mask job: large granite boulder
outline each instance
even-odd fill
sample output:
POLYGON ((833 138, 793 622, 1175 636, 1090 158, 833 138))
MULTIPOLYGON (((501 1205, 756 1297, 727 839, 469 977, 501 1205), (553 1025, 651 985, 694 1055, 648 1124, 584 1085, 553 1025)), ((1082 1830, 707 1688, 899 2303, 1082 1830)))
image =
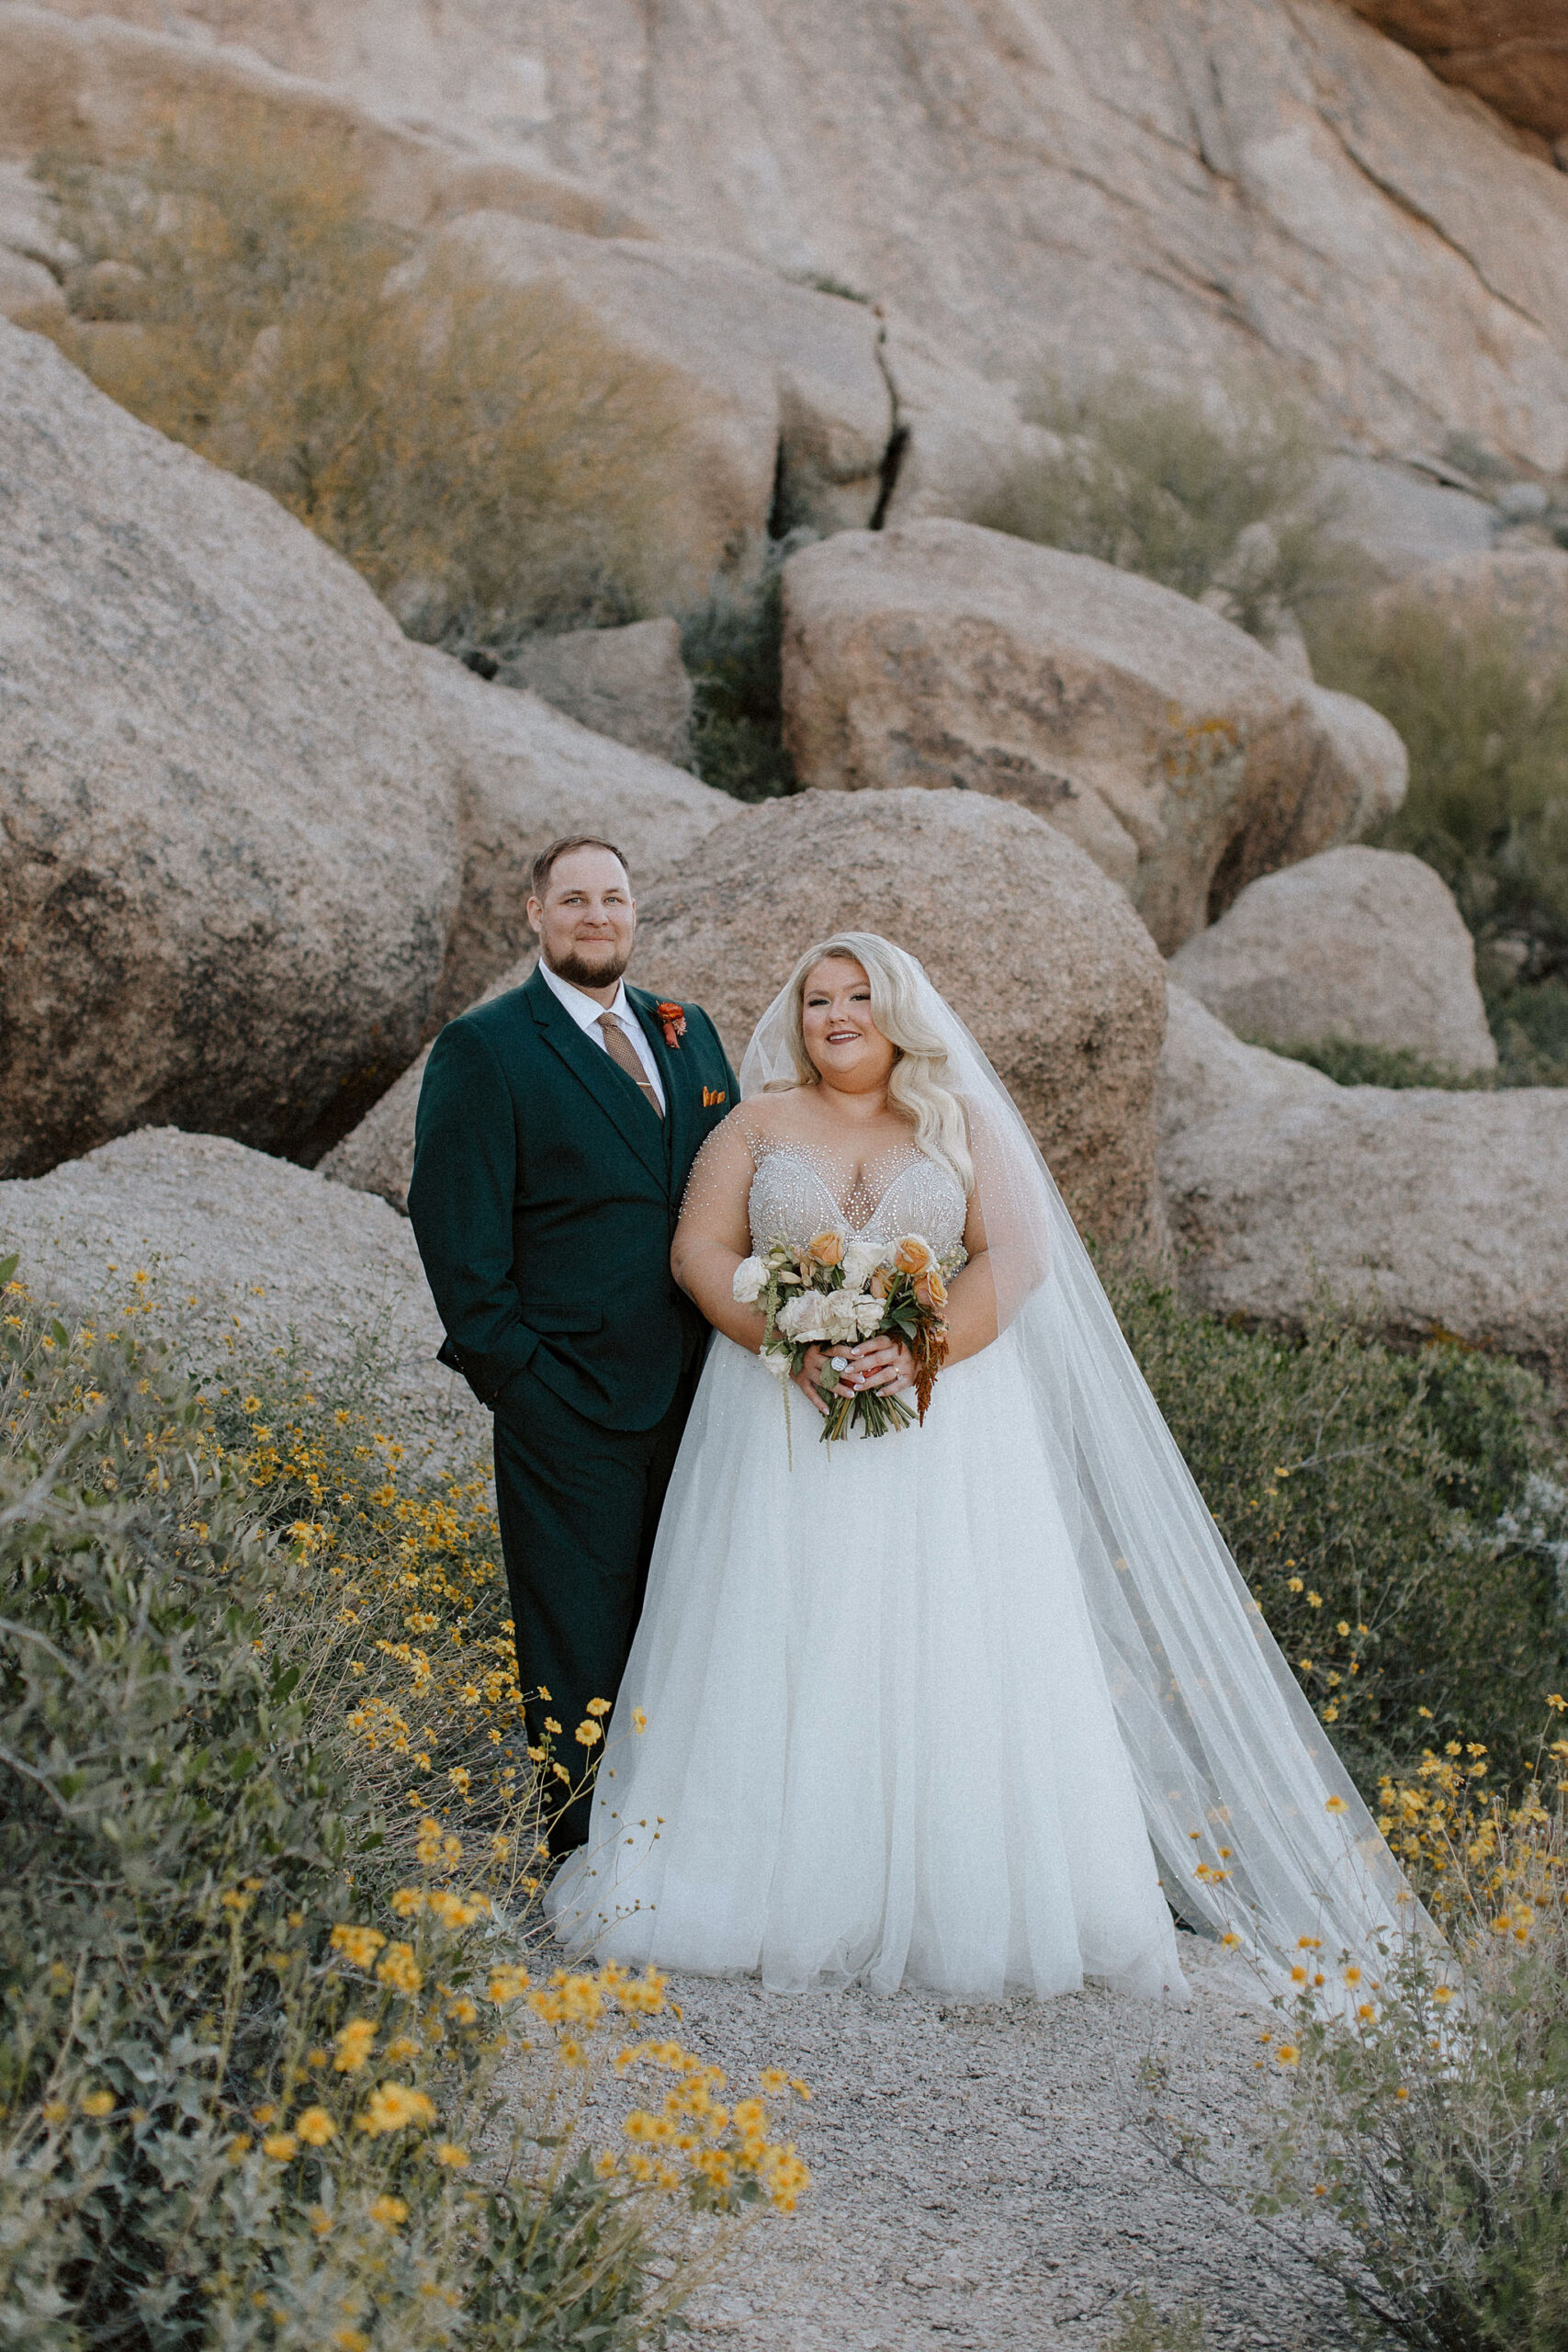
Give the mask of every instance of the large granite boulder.
POLYGON ((1402 797, 1407 767, 1398 737, 1377 714, 1303 681, 1253 639, 1201 605, 1131 572, 958 521, 927 520, 877 533, 847 532, 792 555, 784 569, 784 691, 786 741, 804 784, 838 790, 960 786, 1026 805, 1078 842, 1130 894, 1161 948, 1172 950, 1258 875, 1357 834, 1402 797))
MULTIPOLYGON (((1126 900, 1071 843, 1026 812, 986 798, 904 791, 851 803, 814 794, 761 805, 715 830, 643 897, 631 979, 673 998, 699 1002, 713 1015, 737 1068, 755 1023, 810 941, 843 926, 875 930, 914 951, 983 1044, 1028 1121, 1079 1222, 1098 1236, 1158 1252, 1165 1230, 1152 1176, 1154 1082, 1165 1011, 1158 956, 1126 900)), ((321 1172, 405 1207, 424 1058, 423 1055, 323 1163, 321 1172)), ((521 984, 534 966, 530 955, 491 985, 487 998, 521 984)))
MULTIPOLYGON (((627 0, 534 0, 525 12, 457 0, 424 14, 381 0, 181 0, 179 28, 204 28, 294 74, 341 84, 382 115, 432 125, 471 157, 588 181, 671 240, 728 251, 780 271, 834 279, 895 303, 946 348, 990 376, 1023 378, 1046 362, 1072 379, 1119 362, 1206 380, 1230 367, 1277 364, 1359 449, 1437 452, 1456 430, 1551 474, 1568 461, 1568 185, 1504 124, 1334 0, 1145 0, 1137 9, 1043 0, 995 9, 948 0, 845 10, 842 0, 728 0, 725 8, 646 8, 627 0)), ((1472 9, 1475 0, 1385 0, 1391 6, 1472 9)), ((215 52, 169 40, 193 62, 215 52)))
MULTIPOLYGON (((418 1102, 430 1050, 428 1045, 345 1136, 317 1164, 320 1176, 376 1194, 405 1216, 413 1163, 418 1102)), ((487 1001, 523 984, 536 967, 536 956, 531 949, 493 978, 473 1001, 487 1001)))
POLYGON ((823 533, 869 525, 889 512, 970 514, 993 500, 1031 439, 1007 392, 866 301, 823 290, 713 249, 576 234, 510 215, 478 213, 452 221, 429 250, 512 287, 550 284, 589 319, 628 371, 644 370, 660 402, 679 418, 660 466, 665 498, 656 527, 664 537, 660 596, 671 611, 697 605, 715 582, 752 577, 767 540, 800 527, 823 533))
POLYGON ((1547 684, 1568 668, 1568 551, 1558 548, 1517 548, 1461 555, 1412 568, 1394 584, 1381 591, 1375 602, 1382 611, 1413 607, 1427 609, 1457 630, 1503 631, 1515 653, 1540 684, 1547 684))
POLYGON ((527 689, 592 731, 681 766, 690 758, 694 695, 692 681, 682 661, 679 624, 667 616, 615 628, 578 629, 530 639, 500 669, 503 684, 527 689))
POLYGON ((1281 1103, 1301 1102, 1338 1091, 1326 1074, 1303 1062, 1242 1041, 1185 987, 1168 981, 1166 1034, 1159 1060, 1156 1092, 1156 1130, 1160 1149, 1186 1129, 1223 1116, 1247 1114, 1281 1103))
POLYGON ((1167 1136, 1158 1162, 1184 1291, 1214 1312, 1288 1324, 1300 1318, 1322 1290, 1401 1339, 1452 1334, 1474 1345, 1499 1347, 1561 1374, 1568 1368, 1568 1089, 1526 1089, 1482 1092, 1332 1086, 1269 1102, 1252 1101, 1167 1136))
POLYGON ((1449 889, 1430 865, 1404 853, 1347 845, 1251 882, 1213 926, 1190 938, 1171 959, 1170 975, 1236 1033, 1285 1045, 1345 1040, 1412 1052, 1435 1068, 1463 1075, 1495 1069, 1498 1057, 1475 977, 1473 942, 1449 889))
POLYGON ((0 1172, 29 1174, 131 1126, 182 1119, 264 1147, 305 1152, 337 1131, 416 1051, 433 1010, 458 887, 457 775, 434 730, 423 679, 395 624, 355 571, 266 496, 130 419, 40 339, 0 323, 0 1172))
POLYGON ((1334 0, 1148 0, 1137 12, 1043 0, 999 10, 940 0, 848 12, 838 0, 731 0, 723 11, 545 0, 509 14, 482 0, 456 0, 424 14, 384 0, 183 0, 167 33, 0 0, 0 151, 24 158, 63 139, 114 143, 243 80, 292 108, 330 110, 334 148, 369 164, 379 201, 431 220, 465 200, 600 235, 637 235, 629 214, 670 242, 723 251, 800 280, 835 280, 897 305, 942 347, 990 378, 1162 363, 1190 381, 1258 364, 1288 376, 1358 449, 1437 452, 1453 430, 1550 474, 1568 463, 1568 185, 1502 123, 1334 0))
POLYGON ((1124 897, 1070 841, 1027 811, 981 795, 901 790, 853 798, 812 793, 749 808, 712 833, 644 899, 631 978, 671 998, 694 1000, 711 1013, 737 1066, 759 1017, 811 941, 843 926, 877 931, 916 954, 991 1058, 1044 1152, 1077 1218, 1098 1238, 1156 1246, 1164 1238, 1153 1182, 1153 1089, 1165 1013, 1164 971, 1146 933, 1124 897))
POLYGON ((1552 141, 1568 131, 1568 16, 1561 0, 1348 0, 1359 15, 1415 51, 1443 80, 1473 93, 1517 124, 1552 141))
POLYGON ((464 1385, 434 1362, 443 1336, 409 1227, 383 1203, 220 1136, 148 1128, 119 1138, 36 1180, 0 1182, 0 1256, 20 1252, 18 1275, 38 1303, 93 1321, 133 1309, 147 1334, 168 1340, 195 1378, 231 1387, 295 1351, 314 1385, 350 1384, 389 1415, 412 1460, 460 1461, 479 1453, 488 1439, 488 1417, 464 1385))
POLYGON ((457 826, 462 854, 461 888, 433 1016, 443 1021, 474 1000, 494 977, 524 954, 531 938, 525 914, 533 860, 554 841, 570 833, 597 833, 615 842, 627 858, 636 889, 686 855, 714 826, 734 814, 735 802, 683 770, 583 727, 531 694, 479 679, 453 656, 421 647, 410 653, 421 671, 431 703, 431 735, 457 776, 457 826))

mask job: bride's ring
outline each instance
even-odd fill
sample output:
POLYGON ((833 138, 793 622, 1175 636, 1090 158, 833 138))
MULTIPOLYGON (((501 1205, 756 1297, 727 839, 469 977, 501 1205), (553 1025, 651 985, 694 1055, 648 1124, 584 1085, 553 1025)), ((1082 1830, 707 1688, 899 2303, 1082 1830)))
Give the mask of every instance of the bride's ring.
POLYGON ((848 1359, 842 1356, 836 1355, 829 1360, 831 1367, 835 1372, 841 1373, 848 1369, 848 1359))

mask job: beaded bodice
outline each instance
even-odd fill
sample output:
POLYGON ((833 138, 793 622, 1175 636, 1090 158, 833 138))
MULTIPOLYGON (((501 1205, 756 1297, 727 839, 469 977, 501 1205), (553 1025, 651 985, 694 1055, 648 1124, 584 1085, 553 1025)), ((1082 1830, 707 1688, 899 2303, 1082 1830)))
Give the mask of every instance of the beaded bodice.
POLYGON ((961 1241, 966 1216, 965 1195, 954 1178, 911 1145, 897 1143, 859 1170, 846 1169, 839 1155, 799 1140, 752 1132, 749 1136, 755 1167, 748 1204, 752 1247, 761 1253, 778 1238, 798 1246, 826 1229, 836 1229, 847 1238, 892 1240, 906 1233, 919 1233, 942 1258, 961 1241))

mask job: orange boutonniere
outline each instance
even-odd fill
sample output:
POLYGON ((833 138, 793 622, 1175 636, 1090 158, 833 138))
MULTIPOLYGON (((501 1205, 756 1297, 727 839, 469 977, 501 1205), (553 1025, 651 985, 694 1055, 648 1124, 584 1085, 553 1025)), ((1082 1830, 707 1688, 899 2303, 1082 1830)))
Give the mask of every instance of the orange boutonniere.
POLYGON ((661 1024, 666 1046, 672 1050, 677 1049, 681 1038, 685 1035, 686 1022, 683 1008, 678 1002, 661 1001, 656 1005, 656 1014, 661 1024))

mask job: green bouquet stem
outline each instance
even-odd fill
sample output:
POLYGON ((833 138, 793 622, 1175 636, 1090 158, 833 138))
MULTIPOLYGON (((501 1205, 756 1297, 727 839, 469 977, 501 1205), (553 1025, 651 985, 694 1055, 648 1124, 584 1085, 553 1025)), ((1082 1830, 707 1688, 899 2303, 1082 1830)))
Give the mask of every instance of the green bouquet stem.
POLYGON ((912 1425, 917 1416, 893 1394, 871 1390, 846 1396, 836 1388, 832 1391, 818 1389, 828 1406, 821 1433, 822 1442, 831 1442, 847 1436, 858 1423, 866 1434, 876 1436, 912 1425))

